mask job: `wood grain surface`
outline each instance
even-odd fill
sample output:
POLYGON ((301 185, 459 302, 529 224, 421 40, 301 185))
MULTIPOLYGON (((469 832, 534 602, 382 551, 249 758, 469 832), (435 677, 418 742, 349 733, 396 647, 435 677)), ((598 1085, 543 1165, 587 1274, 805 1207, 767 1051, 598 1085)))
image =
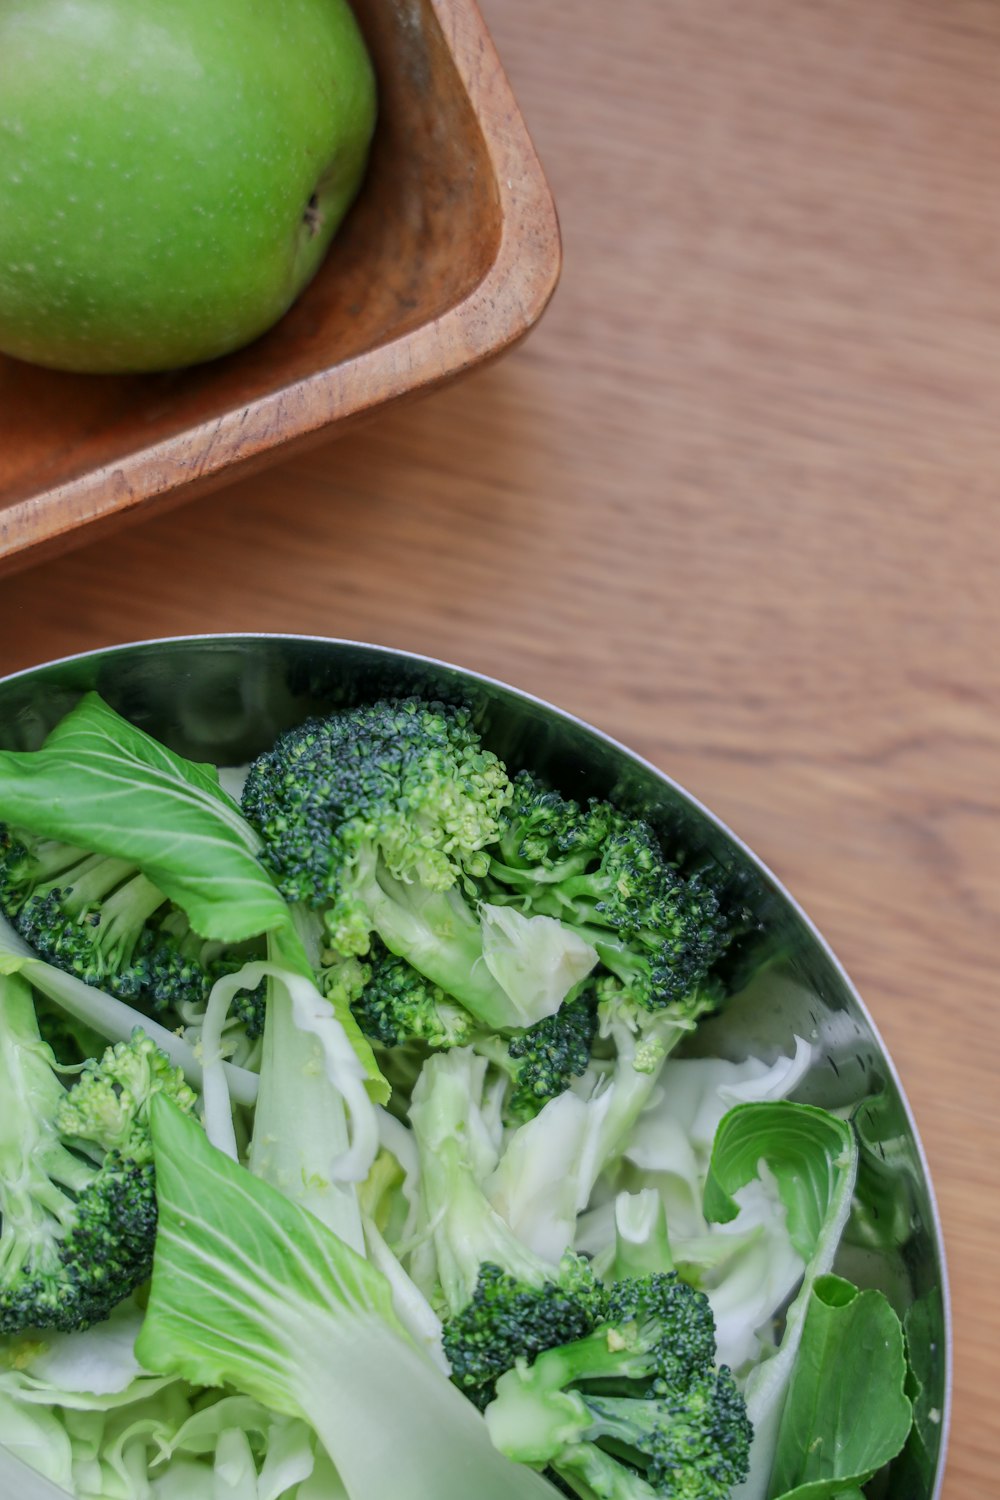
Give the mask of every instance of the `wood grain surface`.
POLYGON ((11 669, 98 644, 162 634, 232 629, 299 630, 356 637, 436 654, 508 679, 591 720, 653 759, 714 808, 776 870, 817 921, 858 983, 895 1058, 919 1122, 939 1194, 951 1267, 955 1318, 955 1407, 946 1500, 993 1500, 999 1492, 1000 1015, 996 982, 1000 910, 1000 7, 988 0, 631 0, 486 0, 485 11, 561 206, 566 253, 563 285, 539 331, 504 363, 329 447, 0 585, 0 664, 11 669))

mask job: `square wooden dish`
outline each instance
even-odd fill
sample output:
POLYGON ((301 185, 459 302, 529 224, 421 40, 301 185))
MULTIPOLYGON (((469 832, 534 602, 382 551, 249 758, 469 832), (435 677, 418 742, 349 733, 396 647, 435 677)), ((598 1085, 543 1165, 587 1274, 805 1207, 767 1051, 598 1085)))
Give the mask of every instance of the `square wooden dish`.
POLYGON ((249 472, 301 445, 330 437, 380 406, 444 383, 512 346, 539 318, 558 280, 561 258, 556 208, 475 0, 352 0, 379 72, 380 116, 367 183, 316 279, 278 326, 247 349, 206 365, 168 374, 121 377, 68 375, 43 370, 0 356, 0 569, 11 569, 249 472))

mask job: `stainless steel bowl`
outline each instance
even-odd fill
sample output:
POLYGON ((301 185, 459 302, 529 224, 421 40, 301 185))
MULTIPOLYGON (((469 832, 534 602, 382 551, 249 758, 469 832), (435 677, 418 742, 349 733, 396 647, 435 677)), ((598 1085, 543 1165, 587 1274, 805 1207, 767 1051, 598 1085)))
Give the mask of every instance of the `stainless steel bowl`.
POLYGON ((756 976, 724 1014, 698 1030, 696 1048, 736 1059, 749 1053, 777 1056, 796 1033, 817 1044, 817 1061, 794 1097, 852 1116, 862 1147, 855 1204, 836 1268, 859 1284, 881 1287, 906 1322, 911 1358, 919 1383, 918 1418, 906 1450, 870 1488, 882 1500, 936 1500, 941 1491, 951 1394, 949 1297, 940 1224, 921 1143, 891 1059, 850 980, 808 918, 760 861, 708 811, 662 773, 595 729, 539 700, 471 672, 418 656, 364 644, 309 637, 251 635, 194 637, 141 643, 68 658, 0 680, 0 747, 34 749, 86 689, 95 689, 121 713, 189 758, 237 765, 270 745, 278 732, 314 712, 376 696, 415 693, 470 703, 488 743, 514 768, 528 763, 569 795, 602 795, 648 817, 673 846, 716 859, 760 927, 745 961, 756 976))

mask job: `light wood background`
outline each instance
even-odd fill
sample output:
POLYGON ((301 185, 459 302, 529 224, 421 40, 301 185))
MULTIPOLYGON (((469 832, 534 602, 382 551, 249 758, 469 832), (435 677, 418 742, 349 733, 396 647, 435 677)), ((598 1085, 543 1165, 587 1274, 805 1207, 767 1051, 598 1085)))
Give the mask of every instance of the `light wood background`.
POLYGON ((950 1256, 955 1314, 955 1413, 946 1500, 993 1500, 1000 1491, 1000 1018, 996 982, 1000 926, 1000 5, 983 0, 486 0, 485 10, 554 187, 566 238, 564 282, 540 330, 505 363, 309 456, 0 584, 0 666, 9 670, 82 648, 161 634, 238 629, 297 630, 355 637, 436 654, 508 679, 593 721, 653 759, 714 808, 778 872, 826 933, 864 993, 902 1073, 935 1175, 950 1256))

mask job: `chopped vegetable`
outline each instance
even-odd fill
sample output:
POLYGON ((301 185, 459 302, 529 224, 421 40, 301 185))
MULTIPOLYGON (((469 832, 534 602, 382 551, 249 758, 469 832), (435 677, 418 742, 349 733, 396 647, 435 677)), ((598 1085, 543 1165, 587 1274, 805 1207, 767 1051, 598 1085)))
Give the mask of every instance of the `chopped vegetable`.
POLYGON ((789 1057, 738 1064, 681 1055, 701 1020, 729 1003, 723 961, 748 921, 712 864, 663 847, 650 824, 605 800, 573 801, 529 771, 510 777, 464 707, 409 698, 362 704, 290 729, 239 778, 182 760, 88 693, 37 752, 0 754, 0 1478, 19 1460, 79 1500, 427 1500, 545 1500, 769 1500, 854 1494, 904 1443, 910 1420, 901 1332, 887 1301, 829 1275, 850 1208, 857 1153, 850 1123, 788 1099, 811 1064, 809 1045, 789 1037, 789 1057), (855 1409, 876 1387, 886 1415, 876 1442, 864 1442, 855 1409), (868 1329, 879 1347, 865 1371, 846 1373, 868 1329))

